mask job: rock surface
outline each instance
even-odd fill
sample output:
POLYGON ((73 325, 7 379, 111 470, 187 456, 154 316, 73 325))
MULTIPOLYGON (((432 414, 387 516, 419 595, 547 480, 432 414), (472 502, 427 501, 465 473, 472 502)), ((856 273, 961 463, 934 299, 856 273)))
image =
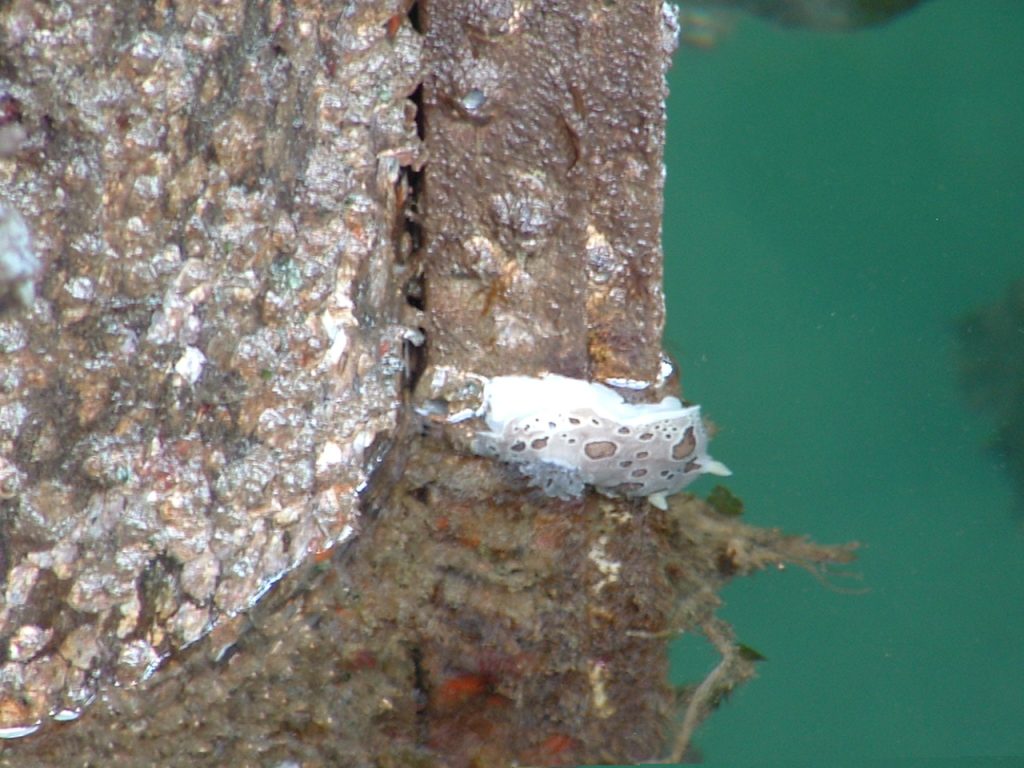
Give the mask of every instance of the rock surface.
POLYGON ((121 4, 14 2, 0 9, 0 129, 8 139, 0 161, 0 194, 6 222, 25 222, 37 268, 15 253, 14 226, 4 224, 0 276, 13 288, 32 286, 33 297, 9 289, 0 296, 0 645, 0 728, 22 726, 85 706, 101 681, 134 684, 167 657, 251 605, 279 576, 352 534, 359 527, 358 491, 367 481, 369 451, 395 431, 403 362, 401 263, 408 251, 401 224, 402 171, 420 152, 410 95, 420 80, 421 43, 408 21, 389 28, 393 12, 379 3, 227 3, 121 4))
MULTIPOLYGON (((657 401, 677 383, 663 375, 660 223, 665 70, 674 40, 674 18, 660 2, 567 3, 550 0, 294 3, 47 3, 17 0, 0 10, 0 247, 0 650, 0 766, 410 766, 547 765, 681 759, 693 730, 727 692, 753 673, 753 661, 714 614, 718 589, 730 579, 790 558, 811 566, 847 555, 757 529, 682 493, 660 510, 639 499, 544 498, 507 467, 468 451, 481 374, 555 372, 620 382, 634 401, 657 401), (704 633, 723 658, 704 683, 680 694, 666 684, 667 643, 680 632, 704 633)), ((720 489, 729 513, 741 505, 720 489)))

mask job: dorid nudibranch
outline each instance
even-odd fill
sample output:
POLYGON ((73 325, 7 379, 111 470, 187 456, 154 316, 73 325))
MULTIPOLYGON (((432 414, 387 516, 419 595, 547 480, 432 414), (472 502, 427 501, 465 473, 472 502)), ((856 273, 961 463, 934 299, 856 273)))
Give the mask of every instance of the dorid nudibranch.
POLYGON ((484 415, 490 431, 477 433, 473 448, 476 453, 512 463, 546 494, 564 499, 581 495, 585 483, 610 496, 647 497, 657 508, 666 509, 666 497, 679 491, 702 474, 729 475, 731 470, 707 454, 708 436, 700 416, 700 406, 684 406, 678 398, 668 396, 655 404, 629 404, 608 385, 549 374, 540 377, 502 376, 487 380, 484 392, 484 415))

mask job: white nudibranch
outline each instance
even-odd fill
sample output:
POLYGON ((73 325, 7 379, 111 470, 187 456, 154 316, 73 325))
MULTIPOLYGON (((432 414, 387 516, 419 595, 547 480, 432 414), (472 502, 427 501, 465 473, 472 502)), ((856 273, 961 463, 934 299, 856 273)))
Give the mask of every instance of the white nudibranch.
POLYGON ((708 435, 700 416, 700 406, 684 406, 678 398, 668 396, 655 404, 629 404, 614 390, 603 384, 549 374, 540 377, 502 376, 489 379, 484 388, 484 416, 490 431, 477 433, 473 448, 476 453, 512 463, 546 494, 565 499, 581 495, 585 483, 610 496, 645 497, 661 510, 667 507, 666 497, 679 491, 702 474, 729 475, 731 470, 707 454, 708 435))

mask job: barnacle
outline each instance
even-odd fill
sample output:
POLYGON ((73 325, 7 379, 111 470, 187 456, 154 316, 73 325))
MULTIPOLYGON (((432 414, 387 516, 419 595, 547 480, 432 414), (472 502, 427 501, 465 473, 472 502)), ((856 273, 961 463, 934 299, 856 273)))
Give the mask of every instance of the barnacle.
POLYGON ((599 383, 549 374, 540 377, 504 376, 489 379, 484 390, 484 414, 489 430, 477 433, 473 448, 476 453, 512 463, 548 495, 564 498, 579 496, 585 483, 610 496, 646 497, 655 505, 665 509, 666 497, 679 491, 702 474, 730 475, 728 467, 707 455, 708 435, 700 416, 700 406, 684 406, 678 398, 667 397, 653 404, 629 404, 614 389, 599 383))

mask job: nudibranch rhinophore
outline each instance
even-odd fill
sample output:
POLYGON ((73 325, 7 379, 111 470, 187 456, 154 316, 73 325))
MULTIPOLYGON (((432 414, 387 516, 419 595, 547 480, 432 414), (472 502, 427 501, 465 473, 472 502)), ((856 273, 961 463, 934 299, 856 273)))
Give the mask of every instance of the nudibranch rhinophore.
POLYGON ((654 404, 629 404, 613 389, 600 383, 549 374, 538 377, 502 376, 489 379, 484 386, 484 416, 490 431, 477 433, 473 448, 476 453, 512 463, 546 494, 565 499, 581 495, 585 483, 610 496, 645 497, 661 510, 667 508, 666 497, 678 492, 702 474, 730 475, 730 470, 707 453, 708 435, 700 416, 700 406, 684 406, 678 398, 667 397, 654 404))

